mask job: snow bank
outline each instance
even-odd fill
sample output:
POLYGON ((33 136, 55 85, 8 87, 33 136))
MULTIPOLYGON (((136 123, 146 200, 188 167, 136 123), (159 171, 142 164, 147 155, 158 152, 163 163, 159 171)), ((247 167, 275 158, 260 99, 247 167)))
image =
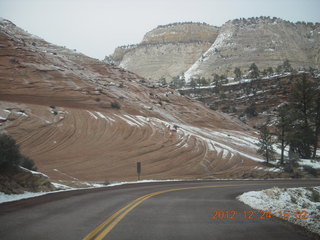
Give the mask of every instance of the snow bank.
POLYGON ((285 213, 289 215, 289 218, 287 220, 294 223, 302 226, 315 233, 320 234, 320 203, 319 201, 320 187, 308 188, 294 188, 282 189, 276 187, 261 191, 254 191, 248 192, 238 196, 238 200, 239 200, 246 204, 255 209, 266 211, 271 211, 271 214, 284 219, 285 213), (303 210, 306 215, 304 216, 308 219, 303 219, 304 217, 303 210), (284 211, 289 211, 286 213, 284 211))

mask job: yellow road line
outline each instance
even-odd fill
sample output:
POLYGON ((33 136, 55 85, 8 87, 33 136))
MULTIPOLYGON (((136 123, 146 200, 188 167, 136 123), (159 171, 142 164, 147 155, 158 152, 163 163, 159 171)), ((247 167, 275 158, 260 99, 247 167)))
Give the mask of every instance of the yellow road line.
MULTIPOLYGON (((86 236, 83 240, 92 240, 90 239, 98 240, 102 240, 120 221, 130 212, 139 205, 146 200, 152 197, 165 193, 176 191, 180 191, 194 189, 214 188, 225 187, 250 186, 256 186, 271 185, 275 183, 265 183, 243 184, 233 184, 221 185, 199 186, 190 187, 171 189, 165 190, 152 193, 142 196, 134 200, 119 210, 109 217, 102 223, 86 236)), ((306 182, 302 184, 319 184, 319 182, 306 182)), ((277 185, 286 184, 297 184, 295 183, 277 183, 277 185)))
POLYGON ((89 240, 93 238, 96 235, 108 224, 115 218, 124 211, 132 205, 133 205, 138 201, 144 198, 147 195, 140 197, 131 202, 119 210, 111 216, 108 218, 90 233, 82 240, 89 240))

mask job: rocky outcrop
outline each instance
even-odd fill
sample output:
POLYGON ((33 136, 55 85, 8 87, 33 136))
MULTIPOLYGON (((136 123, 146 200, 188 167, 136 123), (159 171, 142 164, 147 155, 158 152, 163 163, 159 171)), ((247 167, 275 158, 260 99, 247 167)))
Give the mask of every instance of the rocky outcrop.
POLYGON ((26 191, 31 192, 45 192, 55 190, 55 187, 51 183, 46 175, 36 172, 21 168, 14 169, 4 172, 0 172, 0 192, 8 194, 20 194, 26 191))
POLYGON ((207 24, 193 23, 176 23, 157 27, 157 28, 147 33, 140 44, 125 46, 117 48, 112 56, 105 59, 125 69, 132 71, 146 78, 157 80, 163 77, 168 81, 171 81, 172 77, 183 74, 203 53, 205 53, 215 40, 218 34, 219 28, 211 26, 207 24))

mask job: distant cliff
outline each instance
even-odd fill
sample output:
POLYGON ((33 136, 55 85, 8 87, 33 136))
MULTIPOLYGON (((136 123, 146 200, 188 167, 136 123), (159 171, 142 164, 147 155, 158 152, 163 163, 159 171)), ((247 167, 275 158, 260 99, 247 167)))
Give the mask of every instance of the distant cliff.
POLYGON ((276 18, 250 18, 252 19, 232 20, 223 25, 215 42, 202 57, 195 62, 193 66, 186 71, 185 75, 186 79, 195 78, 199 76, 207 78, 212 78, 212 74, 223 74, 227 76, 233 77, 235 67, 239 67, 244 73, 253 62, 262 70, 270 67, 275 68, 285 60, 288 59, 294 69, 314 67, 312 68, 319 68, 320 60, 320 24, 307 23, 298 23, 296 24, 276 18))
POLYGON ((146 34, 140 44, 118 47, 112 56, 106 58, 106 61, 111 62, 121 67, 134 72, 146 78, 149 78, 157 80, 163 77, 170 81, 172 77, 183 74, 187 70, 200 58, 202 54, 206 52, 214 42, 219 32, 219 28, 202 23, 195 23, 188 22, 184 23, 177 23, 160 26, 146 34))
POLYGON ((320 24, 299 22, 293 23, 277 18, 261 17, 228 21, 220 28, 211 26, 207 24, 189 23, 172 24, 160 26, 146 34, 140 44, 117 48, 112 56, 105 58, 121 67, 134 72, 144 77, 157 80, 163 77, 170 81, 172 77, 184 74, 187 81, 193 78, 204 77, 211 80, 214 74, 222 74, 234 78, 234 69, 238 66, 245 75, 250 65, 254 62, 260 70, 270 67, 275 68, 288 59, 294 69, 309 68, 319 68, 320 62, 320 24))

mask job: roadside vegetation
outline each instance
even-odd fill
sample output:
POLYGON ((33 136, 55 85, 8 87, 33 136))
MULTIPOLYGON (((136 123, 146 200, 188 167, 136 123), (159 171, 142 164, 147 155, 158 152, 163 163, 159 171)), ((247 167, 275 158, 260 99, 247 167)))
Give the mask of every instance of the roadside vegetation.
POLYGON ((27 157, 20 153, 19 145, 16 142, 11 136, 7 134, 1 133, 0 136, 0 172, 14 171, 18 169, 19 166, 23 167, 30 170, 35 170, 37 169, 35 164, 33 160, 28 157, 27 157))
MULTIPOLYGON (((319 147, 320 121, 320 87, 319 82, 313 81, 308 79, 304 76, 303 76, 295 81, 289 95, 288 102, 281 104, 276 111, 276 120, 273 124, 266 122, 260 129, 259 148, 258 153, 262 154, 268 163, 275 158, 275 154, 274 145, 277 144, 281 150, 279 164, 284 165, 289 164, 293 167, 300 158, 317 160, 317 151, 319 147), (286 160, 285 151, 288 151, 288 157, 286 160)), ((313 175, 317 175, 314 170, 308 168, 305 169, 313 175)))

